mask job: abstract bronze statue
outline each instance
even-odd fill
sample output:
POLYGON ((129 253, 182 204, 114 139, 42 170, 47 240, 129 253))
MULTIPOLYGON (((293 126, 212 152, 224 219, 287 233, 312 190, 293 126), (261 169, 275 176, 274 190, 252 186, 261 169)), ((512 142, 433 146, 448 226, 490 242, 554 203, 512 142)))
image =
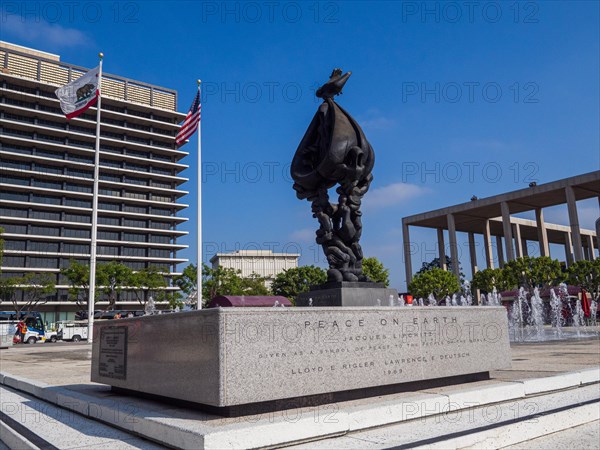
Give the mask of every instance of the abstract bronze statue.
POLYGON ((333 100, 340 93, 352 72, 342 75, 341 69, 334 69, 329 80, 317 90, 316 96, 324 100, 310 124, 294 156, 291 166, 291 175, 294 181, 293 187, 299 199, 306 199, 312 203, 312 211, 320 226, 316 233, 316 242, 322 246, 329 265, 328 282, 355 281, 371 281, 363 273, 362 266, 363 254, 359 242, 362 230, 360 205, 362 198, 367 191, 373 178, 374 152, 357 122, 333 100), (338 184, 336 191, 339 196, 337 204, 330 204, 328 190, 338 184))

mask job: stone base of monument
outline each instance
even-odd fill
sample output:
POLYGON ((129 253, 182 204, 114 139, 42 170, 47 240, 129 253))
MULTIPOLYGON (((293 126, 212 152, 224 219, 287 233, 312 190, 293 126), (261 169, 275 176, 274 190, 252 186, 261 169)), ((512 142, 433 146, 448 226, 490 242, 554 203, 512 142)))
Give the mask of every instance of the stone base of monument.
POLYGON ((296 306, 376 306, 386 306, 389 302, 390 295, 397 299, 398 293, 395 289, 385 288, 384 283, 362 282, 331 282, 320 285, 312 286, 309 292, 299 294, 296 300, 296 306), (310 299, 312 299, 312 305, 310 305, 310 299))
POLYGON ((506 310, 501 307, 398 307, 325 308, 256 308, 252 309, 222 308, 94 323, 91 381, 109 385, 118 390, 182 403, 222 415, 233 416, 312 405, 483 379, 489 371, 511 367, 506 310))

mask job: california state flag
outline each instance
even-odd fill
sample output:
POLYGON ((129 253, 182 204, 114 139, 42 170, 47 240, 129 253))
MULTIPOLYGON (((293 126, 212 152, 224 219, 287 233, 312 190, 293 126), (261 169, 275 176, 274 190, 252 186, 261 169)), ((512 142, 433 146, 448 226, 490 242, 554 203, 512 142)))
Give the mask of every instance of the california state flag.
POLYGON ((98 87, 99 81, 99 67, 96 67, 70 83, 57 89, 55 93, 59 100, 61 108, 68 119, 77 117, 90 107, 96 103, 99 93, 98 87))

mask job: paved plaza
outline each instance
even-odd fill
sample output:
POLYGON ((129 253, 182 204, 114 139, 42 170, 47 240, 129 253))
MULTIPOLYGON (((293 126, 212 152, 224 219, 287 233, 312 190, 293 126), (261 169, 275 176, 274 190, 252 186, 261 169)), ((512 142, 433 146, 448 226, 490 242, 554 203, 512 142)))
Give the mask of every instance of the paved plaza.
MULTIPOLYGON (((65 343, 16 346, 1 352, 2 413, 29 429, 33 438, 59 448, 76 448, 83 438, 93 448, 159 448, 164 445, 182 448, 257 448, 270 446, 304 448, 529 448, 598 448, 600 401, 600 341, 597 337, 578 340, 511 345, 512 369, 492 372, 491 380, 360 400, 240 418, 223 418, 184 408, 112 393, 107 387, 90 382, 91 345, 65 343), (454 406, 457 416, 444 415, 434 409, 441 401, 454 406), (37 414, 26 414, 34 408, 37 414)), ((7 430, 2 430, 3 441, 7 441, 7 430)))

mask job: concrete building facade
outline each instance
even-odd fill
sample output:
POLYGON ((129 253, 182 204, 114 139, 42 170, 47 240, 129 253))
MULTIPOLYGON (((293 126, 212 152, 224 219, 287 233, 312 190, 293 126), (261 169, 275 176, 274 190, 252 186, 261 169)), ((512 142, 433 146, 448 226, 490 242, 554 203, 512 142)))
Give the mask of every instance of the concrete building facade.
MULTIPOLYGON (((59 56, 0 42, 0 227, 4 228, 5 251, 2 267, 2 277, 14 277, 30 272, 46 272, 55 276, 57 291, 39 310, 58 313, 56 319, 68 317, 77 307, 67 299, 67 282, 59 271, 73 259, 89 265, 91 234, 92 199, 95 142, 96 112, 94 106, 77 118, 67 120, 60 109, 54 90, 78 77, 89 69, 61 62, 59 56)), ((107 74, 102 79, 102 99, 98 211, 97 262, 119 261, 136 271, 151 266, 161 267, 168 278, 176 273, 176 265, 187 260, 178 257, 177 252, 187 247, 179 241, 186 233, 177 228, 187 218, 180 216, 187 206, 179 200, 188 193, 179 187, 188 180, 178 175, 188 166, 179 162, 188 154, 176 148, 175 136, 185 115, 177 112, 177 91, 107 74)), ((130 293, 122 293, 118 307, 123 309, 139 305, 130 293)))
POLYGON ((254 273, 267 279, 267 287, 269 287, 275 276, 285 270, 298 267, 298 261, 301 254, 283 253, 275 253, 270 250, 239 250, 231 253, 217 253, 209 260, 213 268, 221 267, 230 268, 241 271, 241 277, 248 277, 254 273))
MULTIPOLYGON (((527 241, 535 241, 539 242, 540 256, 551 256, 549 243, 564 245, 567 265, 583 259, 593 260, 600 245, 597 231, 580 229, 576 201, 595 198, 600 202, 600 171, 596 171, 540 185, 532 185, 527 188, 440 209, 402 218, 405 269, 407 284, 411 282, 413 274, 411 254, 410 227, 423 227, 436 229, 438 238, 438 253, 441 261, 445 260, 446 248, 443 232, 447 231, 451 259, 454 273, 459 276, 459 255, 456 236, 457 232, 468 232, 469 258, 473 274, 479 269, 475 247, 475 235, 480 233, 483 237, 485 254, 485 264, 487 268, 494 268, 492 253, 492 236, 496 240, 499 265, 527 254, 527 241), (569 226, 544 223, 543 208, 566 204, 568 211, 569 226), (528 211, 535 211, 536 220, 525 220, 510 215, 528 211)), ((600 220, 595 223, 598 229, 600 220)))

